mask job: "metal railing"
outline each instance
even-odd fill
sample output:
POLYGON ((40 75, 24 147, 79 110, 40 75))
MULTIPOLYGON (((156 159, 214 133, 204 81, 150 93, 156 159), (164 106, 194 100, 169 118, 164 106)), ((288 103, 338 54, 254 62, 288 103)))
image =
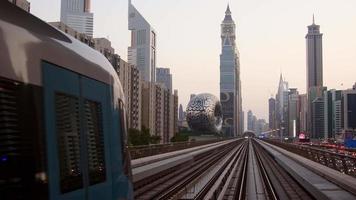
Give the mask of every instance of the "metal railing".
POLYGON ((223 139, 215 139, 213 140, 198 141, 182 142, 177 142, 165 144, 144 145, 138 146, 129 146, 129 150, 131 157, 132 160, 135 159, 161 154, 189 148, 195 147, 208 144, 219 142, 225 140, 223 139))
POLYGON ((339 171, 342 173, 350 175, 354 177, 356 177, 356 158, 350 156, 332 152, 318 148, 299 145, 287 143, 280 142, 275 140, 264 140, 267 142, 282 148, 288 151, 292 152, 309 159, 319 163, 328 167, 339 171))

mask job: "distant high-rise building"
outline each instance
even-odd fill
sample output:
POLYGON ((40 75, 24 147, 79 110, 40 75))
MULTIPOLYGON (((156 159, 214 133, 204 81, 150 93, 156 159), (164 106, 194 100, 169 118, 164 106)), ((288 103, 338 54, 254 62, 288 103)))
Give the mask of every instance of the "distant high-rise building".
POLYGON ((173 102, 172 106, 173 110, 172 114, 173 112, 173 131, 172 135, 169 136, 173 137, 176 133, 177 134, 179 130, 178 129, 178 90, 174 90, 173 93, 172 98, 173 102))
POLYGON ((156 81, 156 32, 136 8, 132 4, 129 0, 129 5, 128 28, 131 32, 131 44, 128 50, 128 62, 136 66, 140 70, 142 77, 143 81, 154 82, 156 81))
POLYGON ((323 61, 322 42, 322 38, 323 34, 320 31, 320 26, 315 24, 314 15, 313 18, 313 24, 308 26, 308 32, 305 37, 306 41, 306 50, 307 70, 306 68, 307 74, 307 89, 306 87, 308 101, 307 122, 308 122, 307 127, 307 132, 310 133, 315 129, 312 122, 316 121, 311 117, 316 115, 313 112, 312 104, 316 98, 323 98, 323 92, 323 61))
POLYGON ((356 90, 354 89, 350 89, 348 90, 344 90, 342 95, 343 113, 343 129, 346 130, 356 130, 356 90))
POLYGON ((325 127, 324 110, 324 99, 320 97, 317 97, 312 103, 312 131, 311 138, 316 139, 320 139, 324 138, 325 127))
POLYGON ((278 92, 276 96, 276 128, 279 129, 280 133, 279 137, 288 136, 288 110, 288 101, 289 89, 288 82, 286 82, 283 78, 282 74, 281 73, 280 77, 278 89, 278 92))
POLYGON ((289 128, 288 133, 289 137, 297 137, 299 134, 300 128, 299 124, 300 120, 300 109, 299 94, 296 88, 291 88, 290 90, 289 88, 288 103, 288 126, 289 128))
POLYGON ((91 37, 93 37, 93 13, 90 12, 90 0, 61 0, 61 6, 60 21, 72 28, 80 33, 83 33, 91 37))
POLYGON ((299 128, 300 132, 304 133, 304 135, 307 131, 307 116, 308 104, 307 95, 305 94, 301 94, 300 96, 299 94, 300 112, 299 117, 300 115, 299 128))
POLYGON ((324 126, 325 124, 324 133, 324 137, 327 138, 335 138, 336 135, 341 134, 342 130, 342 91, 340 90, 336 90, 332 89, 334 90, 324 91, 323 99, 324 101, 324 126))
POLYGON ((169 68, 156 68, 156 82, 164 84, 164 85, 169 91, 173 92, 172 89, 172 75, 169 68))
POLYGON ((242 134, 245 130, 245 125, 244 127, 245 121, 245 115, 244 117, 245 113, 244 111, 241 111, 240 123, 241 127, 240 125, 241 130, 240 130, 242 134))
MULTIPOLYGON (((319 107, 320 102, 324 102, 324 96, 323 98, 324 93, 327 89, 326 87, 322 87, 316 86, 314 87, 309 88, 308 97, 308 102, 307 121, 307 132, 313 140, 314 139, 318 139, 322 137, 324 137, 324 129, 325 127, 322 128, 323 132, 321 133, 316 133, 315 130, 322 130, 318 127, 314 127, 315 123, 313 122, 318 122, 319 124, 320 119, 314 119, 314 117, 318 117, 320 113, 318 112, 321 110, 317 110, 315 109, 318 108, 324 110, 324 105, 319 107), (319 105, 315 108, 314 104, 319 105), (314 113, 315 111, 319 113, 314 113), (317 138, 312 138, 315 137, 317 138)), ((323 121, 324 119, 324 114, 323 116, 323 121)))
MULTIPOLYGON (((169 90, 161 83, 154 84, 154 88, 155 86, 154 92, 155 96, 154 107, 151 109, 154 110, 154 118, 153 125, 151 133, 153 135, 159 136, 161 139, 161 143, 169 143, 171 138, 178 132, 178 91, 174 89, 174 94, 169 90)), ((149 116, 145 113, 144 124, 145 126, 149 125, 149 116)), ((148 96, 147 92, 151 91, 149 88, 145 88, 146 96, 148 96)), ((143 109, 147 110, 146 108, 143 109)), ((149 86, 149 84, 146 85, 149 86)), ((148 104, 145 105, 148 106, 148 104)))
POLYGON ((228 5, 225 15, 224 19, 221 25, 221 39, 222 51, 220 57, 220 100, 222 105, 223 123, 223 131, 225 135, 231 137, 236 136, 242 132, 241 118, 242 112, 241 84, 240 75, 240 68, 239 53, 237 49, 236 42, 236 27, 231 15, 231 11, 228 5))
POLYGON ((128 28, 131 32, 131 43, 128 49, 128 62, 132 65, 136 66, 140 72, 140 76, 142 80, 142 96, 141 101, 142 109, 142 125, 150 129, 152 135, 156 134, 156 126, 155 122, 156 118, 155 116, 156 112, 155 108, 157 104, 156 103, 156 84, 155 86, 156 78, 156 33, 149 23, 147 21, 133 5, 132 6, 131 0, 129 0, 128 5, 128 28))
POLYGON ((183 121, 185 117, 184 114, 184 112, 182 104, 180 104, 179 107, 178 119, 179 121, 183 121))
POLYGON ((271 130, 275 130, 276 128, 276 101, 272 96, 269 100, 269 127, 271 130))
POLYGON ((320 26, 315 24, 314 17, 313 15, 313 24, 309 26, 308 27, 308 32, 306 36, 305 35, 306 40, 307 62, 307 91, 309 91, 309 88, 314 87, 319 87, 323 86, 323 65, 322 44, 322 33, 320 33, 320 26))
POLYGON ((268 131, 269 128, 268 125, 264 119, 260 119, 256 120, 255 130, 253 131, 255 131, 257 135, 259 135, 267 131, 268 131))
POLYGON ((22 9, 28 12, 30 12, 30 3, 26 0, 9 0, 10 2, 16 5, 22 9))
POLYGON ((247 114, 247 130, 252 131, 253 131, 254 127, 253 126, 253 114, 251 110, 249 110, 247 114))

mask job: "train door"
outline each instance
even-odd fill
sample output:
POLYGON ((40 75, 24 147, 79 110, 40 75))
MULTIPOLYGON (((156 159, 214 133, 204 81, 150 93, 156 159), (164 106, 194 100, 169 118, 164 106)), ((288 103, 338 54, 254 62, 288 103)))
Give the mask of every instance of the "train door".
POLYGON ((108 135, 110 127, 110 108, 109 92, 110 88, 105 84, 82 76, 81 81, 81 92, 84 103, 84 126, 86 134, 88 162, 88 194, 89 200, 106 199, 112 199, 111 174, 110 166, 111 166, 109 155, 110 148, 108 135))
POLYGON ((109 98, 108 94, 109 88, 106 84, 102 83, 43 61, 43 77, 45 112, 45 124, 46 130, 49 188, 49 193, 50 199, 81 199, 85 200, 94 199, 111 199, 111 177, 109 168, 110 166, 110 159, 108 147, 109 140, 107 133, 110 125, 108 117, 110 110, 108 106, 109 98))

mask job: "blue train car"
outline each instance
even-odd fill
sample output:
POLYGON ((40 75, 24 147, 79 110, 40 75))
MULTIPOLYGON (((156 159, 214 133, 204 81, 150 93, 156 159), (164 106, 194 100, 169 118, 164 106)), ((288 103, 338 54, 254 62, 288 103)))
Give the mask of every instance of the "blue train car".
POLYGON ((5 0, 0 2, 0 200, 34 199, 39 200, 45 199, 56 200, 73 199, 84 200, 133 199, 131 177, 130 158, 126 147, 125 106, 122 88, 116 72, 106 58, 98 52, 17 7, 5 0))

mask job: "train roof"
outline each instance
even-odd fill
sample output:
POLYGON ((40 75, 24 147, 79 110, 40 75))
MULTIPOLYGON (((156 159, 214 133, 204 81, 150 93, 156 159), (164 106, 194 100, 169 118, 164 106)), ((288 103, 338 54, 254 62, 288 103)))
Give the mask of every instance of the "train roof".
POLYGON ((83 43, 59 30, 36 17, 12 4, 7 1, 0 1, 0 76, 21 82, 35 85, 42 86, 42 67, 41 62, 46 61, 91 78, 114 86, 114 95, 123 100, 124 100, 122 87, 116 72, 108 60, 102 54, 83 43))

